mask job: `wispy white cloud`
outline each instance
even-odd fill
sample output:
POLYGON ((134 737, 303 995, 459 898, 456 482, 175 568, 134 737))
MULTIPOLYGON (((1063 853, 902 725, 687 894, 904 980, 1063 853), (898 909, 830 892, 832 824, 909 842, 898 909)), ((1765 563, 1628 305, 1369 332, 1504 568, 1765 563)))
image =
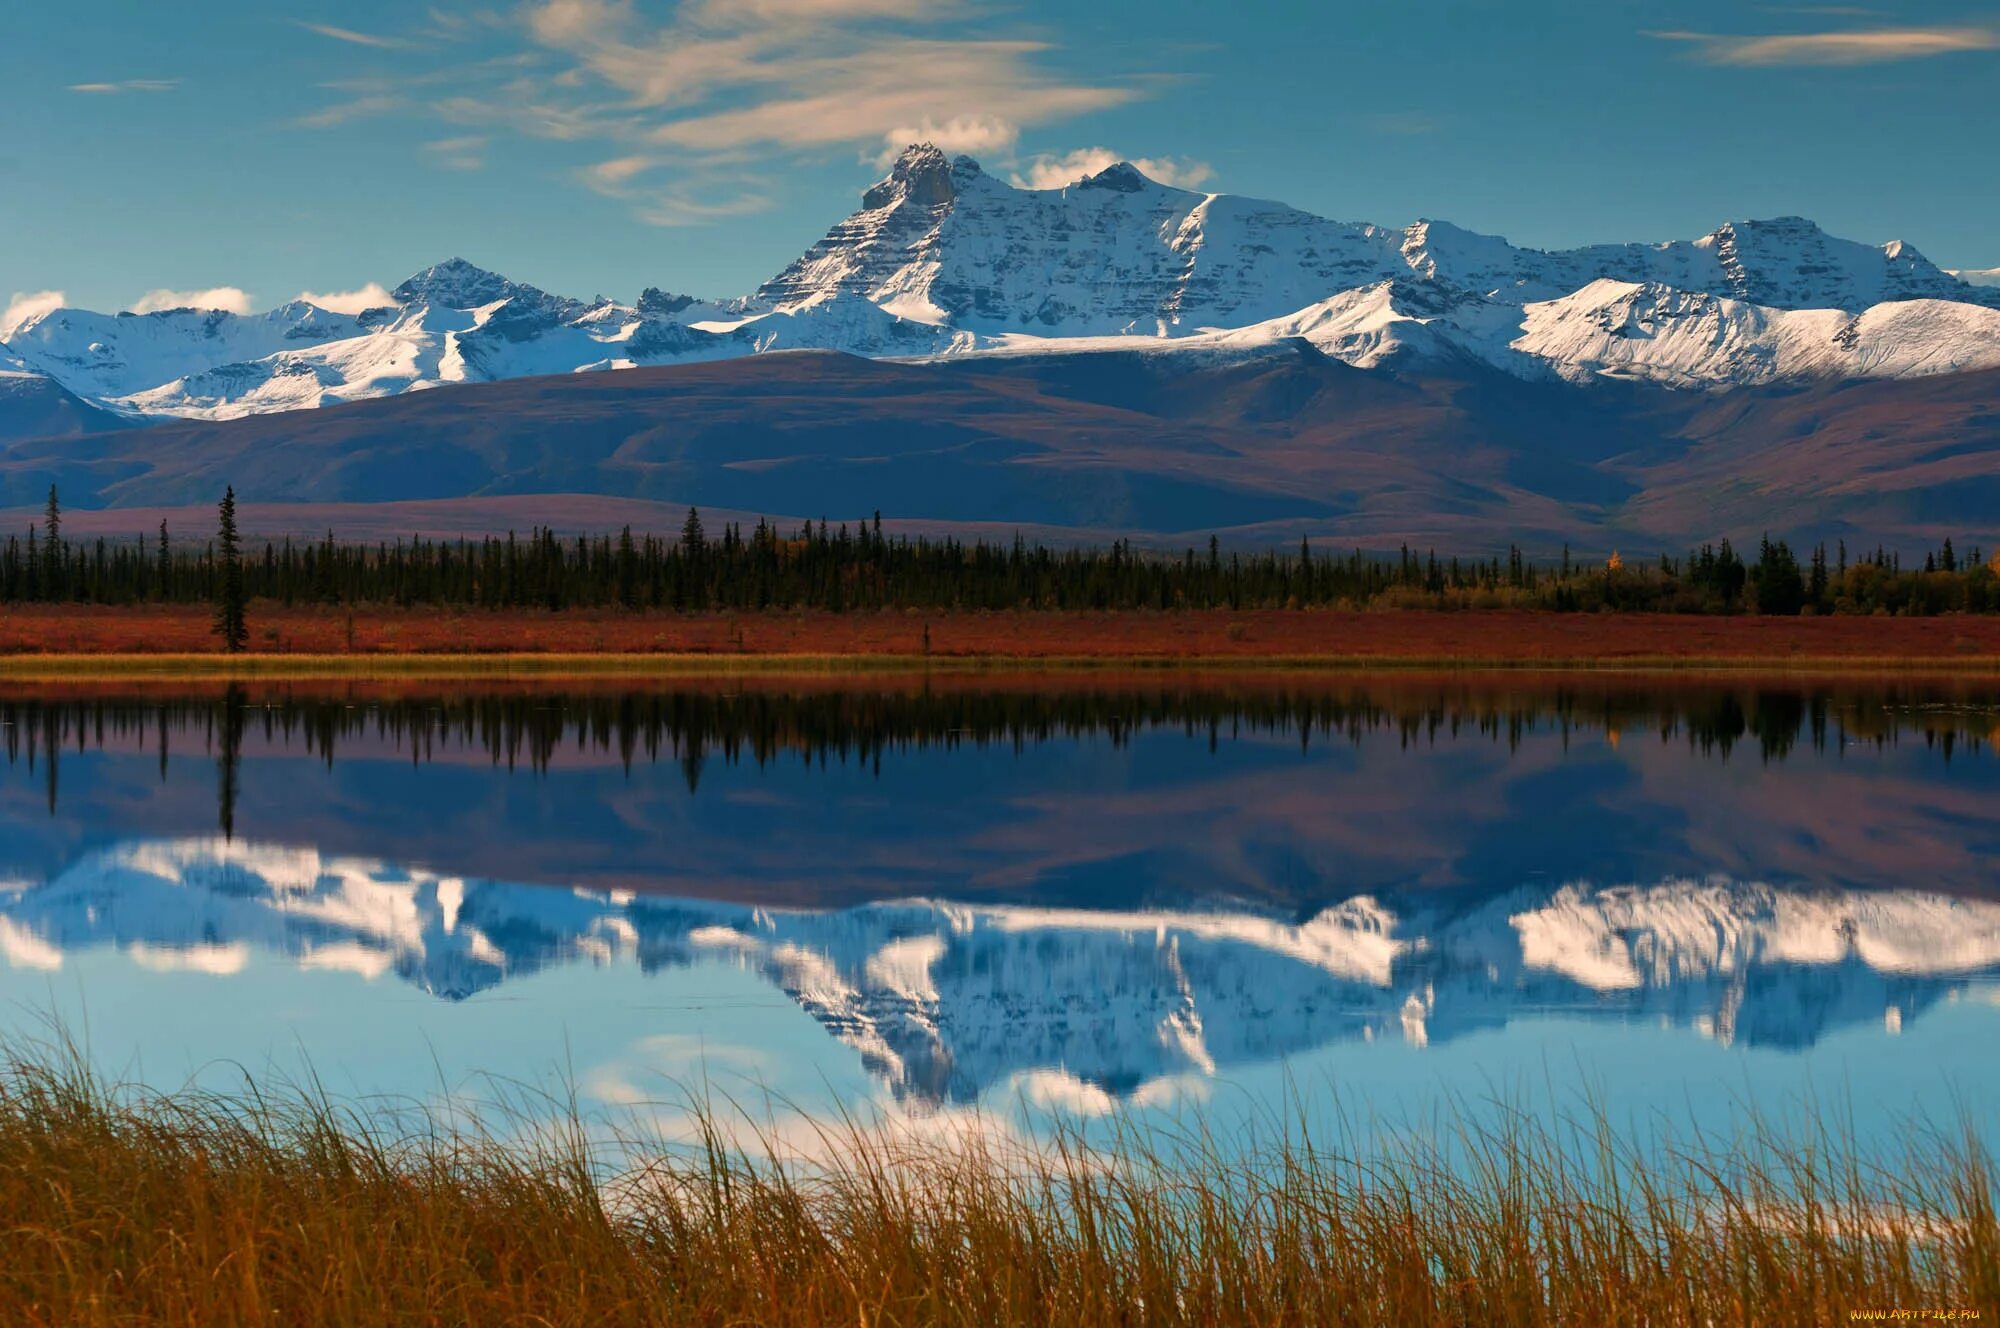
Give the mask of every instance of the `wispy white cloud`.
POLYGON ((485 164, 484 153, 490 139, 484 135, 466 135, 434 140, 423 145, 425 154, 439 165, 451 170, 474 171, 482 169, 485 164))
POLYGON ((468 62, 457 61, 426 69, 400 71, 392 75, 373 73, 326 80, 318 85, 322 88, 356 95, 373 94, 435 94, 436 89, 456 89, 487 84, 496 79, 510 78, 525 70, 548 62, 550 58, 541 52, 522 50, 468 62))
MULTIPOLYGON (((883 160, 918 139, 1009 165, 1024 133, 1149 95, 1145 75, 1074 77, 1061 71, 1061 51, 1040 37, 999 33, 984 0, 681 0, 666 13, 636 0, 529 0, 513 9, 434 9, 421 32, 435 46, 508 26, 525 46, 500 60, 326 85, 347 99, 303 115, 295 125, 322 130, 385 113, 429 116, 457 130, 421 149, 442 165, 471 170, 485 162, 491 137, 507 133, 597 146, 599 161, 574 171, 582 186, 631 203, 636 213, 654 224, 683 225, 765 207, 780 190, 778 167, 829 149, 852 148, 862 160, 883 160)), ((1157 162, 1160 172, 1183 183, 1206 171, 1197 163, 1157 162)))
POLYGON ((107 95, 136 92, 143 93, 161 93, 175 90, 181 84, 179 79, 130 79, 117 81, 76 83, 68 86, 69 91, 86 94, 107 95))
POLYGON ((1000 121, 1023 129, 1126 103, 1138 95, 1133 89, 1073 83, 1046 77, 1033 60, 1051 48, 1037 41, 967 41, 908 37, 881 41, 837 55, 803 55, 794 60, 761 62, 758 74, 767 93, 746 105, 674 115, 651 131, 653 141, 703 152, 750 147, 811 148, 877 141, 899 126, 1000 121))
POLYGON ((773 200, 762 192, 740 192, 712 199, 703 198, 672 190, 660 190, 640 202, 636 212, 638 219, 649 225, 667 228, 708 224, 733 217, 748 215, 767 210, 773 200))
POLYGON ((1758 36, 1719 34, 1679 30, 1647 32, 1653 38, 1692 44, 1698 58, 1709 64, 1732 66, 1850 66, 1897 61, 1966 52, 2000 49, 2000 29, 1976 26, 1886 28, 1758 36))
POLYGON ((637 141, 643 136, 643 126, 635 117, 616 108, 577 104, 556 99, 546 81, 522 77, 483 95, 462 94, 439 98, 430 107, 445 122, 463 127, 504 128, 531 137, 560 142, 578 142, 590 140, 637 141))
POLYGON ((493 31, 511 28, 515 21, 500 8, 494 6, 449 9, 433 6, 427 10, 428 25, 425 30, 426 36, 449 41, 464 41, 485 35, 493 31))
POLYGON ((551 45, 571 47, 586 44, 609 43, 619 39, 634 19, 629 0, 543 0, 531 8, 528 15, 530 29, 538 40, 551 45))
POLYGON ((873 159, 877 168, 886 168, 903 149, 914 143, 929 142, 948 154, 968 154, 1013 157, 1021 130, 1013 122, 994 116, 964 115, 941 123, 927 119, 917 124, 892 128, 884 133, 882 150, 873 159))
POLYGON ((148 292, 128 306, 128 312, 142 314, 169 309, 188 308, 206 310, 219 310, 246 315, 253 310, 251 295, 231 285, 197 290, 156 289, 148 292))
POLYGON ((578 178, 597 194, 634 204, 634 214, 647 224, 664 227, 696 225, 761 211, 771 203, 768 194, 755 176, 707 171, 686 171, 670 159, 651 154, 631 154, 598 162, 578 172, 578 178))
POLYGON ((393 305, 397 303, 388 290, 376 282, 370 282, 357 289, 349 291, 321 292, 301 291, 294 297, 295 301, 310 303, 329 312, 353 315, 369 309, 393 305))
POLYGON ((863 19, 900 18, 907 19, 934 18, 950 10, 960 8, 949 0, 699 0, 690 7, 692 16, 698 21, 721 24, 749 21, 766 22, 826 22, 863 19))
POLYGON ((612 196, 618 196, 617 191, 623 190, 632 179, 662 164, 658 158, 635 154, 598 162, 586 168, 582 174, 584 181, 594 189, 612 196))
POLYGON ((0 341, 4 339, 26 322, 41 315, 66 306, 67 300, 64 292, 57 290, 46 290, 34 292, 14 292, 4 310, 0 312, 0 341))
POLYGON ((351 98, 298 117, 292 123, 297 128, 324 129, 337 127, 359 119, 381 115, 408 108, 411 104, 407 98, 393 93, 380 93, 351 98))
POLYGON ((406 40, 369 33, 332 25, 301 20, 293 20, 296 26, 324 37, 350 44, 379 49, 408 49, 414 44, 406 40))
POLYGON ((1127 161, 1144 175, 1160 183, 1183 188, 1198 188, 1212 177, 1213 171, 1207 163, 1189 159, 1163 158, 1127 158, 1105 147, 1087 147, 1056 155, 1040 155, 1028 160, 1023 169, 1012 174, 1012 182, 1018 187, 1037 189, 1060 188, 1100 172, 1121 161, 1127 161))
POLYGON ((451 99, 465 96, 459 88, 494 88, 490 108, 467 123, 503 118, 502 109, 510 101, 519 102, 520 91, 508 86, 548 57, 536 51, 521 51, 469 62, 452 62, 435 68, 405 71, 390 75, 375 73, 326 80, 317 86, 344 98, 292 120, 294 127, 321 129, 337 127, 358 119, 398 113, 443 115, 442 106, 451 99), (450 92, 444 103, 436 100, 450 92))
MULTIPOLYGON (((969 32, 963 21, 977 12, 968 0, 688 0, 666 24, 648 21, 630 0, 542 0, 527 13, 527 30, 541 47, 572 62, 554 77, 528 76, 506 97, 461 101, 441 108, 456 123, 472 124, 489 113, 539 136, 605 139, 630 146, 578 177, 599 193, 636 189, 620 170, 637 175, 670 162, 698 172, 844 146, 858 147, 864 159, 885 162, 911 141, 932 141, 945 150, 1011 159, 1024 130, 1128 102, 1142 95, 1137 80, 1067 79, 1053 69, 1058 52, 1046 41, 969 32)), ((770 191, 764 182, 748 179, 725 199, 688 199, 649 218, 681 224, 709 215, 733 215, 770 191)))

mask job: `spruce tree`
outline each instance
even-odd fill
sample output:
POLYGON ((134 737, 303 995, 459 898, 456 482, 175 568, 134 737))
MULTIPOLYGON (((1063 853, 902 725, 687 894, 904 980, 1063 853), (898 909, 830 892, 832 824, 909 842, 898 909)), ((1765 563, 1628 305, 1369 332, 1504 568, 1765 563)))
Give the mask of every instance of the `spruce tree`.
POLYGON ((636 610, 639 606, 638 579, 638 556, 630 525, 626 525, 621 531, 618 547, 616 569, 620 606, 627 610, 636 610))
POLYGON ((216 554, 218 564, 217 611, 214 631, 222 637, 227 652, 238 653, 247 648, 246 597, 233 486, 229 486, 219 507, 219 527, 216 554))
POLYGON ((51 600, 65 598, 65 568, 64 547, 61 541, 61 512, 57 488, 53 482, 49 489, 46 505, 45 531, 47 538, 44 554, 45 567, 46 597, 51 600))

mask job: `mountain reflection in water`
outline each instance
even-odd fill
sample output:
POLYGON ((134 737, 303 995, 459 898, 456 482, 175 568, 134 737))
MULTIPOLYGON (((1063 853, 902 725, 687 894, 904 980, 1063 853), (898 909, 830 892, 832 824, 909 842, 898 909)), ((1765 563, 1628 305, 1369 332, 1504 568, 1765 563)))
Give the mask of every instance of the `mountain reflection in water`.
POLYGON ((1151 1081, 1275 1060, 1345 1039, 1397 1038, 1421 1046, 1552 1010, 1596 1019, 1660 1021, 1729 1043, 1799 1049, 1842 1027, 1913 1021, 1934 1003, 2000 976, 2000 904, 1921 893, 1785 889, 1724 879, 1603 887, 1580 884, 1517 889, 1474 900, 1354 897, 1295 922, 1253 911, 1121 912, 911 901, 811 912, 448 878, 394 865, 213 840, 147 843, 94 855, 51 882, 12 893, 0 908, 0 950, 12 965, 56 968, 71 952, 109 945, 157 963, 224 975, 244 967, 254 947, 310 969, 389 975, 443 999, 463 999, 556 964, 635 962, 646 970, 724 962, 753 971, 847 1045, 899 1098, 968 1104, 1020 1073, 1053 1066, 1106 1093, 1126 1096, 1151 1081))
MULTIPOLYGON (((217 1019, 194 977, 237 991, 236 1010, 290 1009, 331 1037, 324 982, 388 1020, 449 1018, 499 1000, 558 1002, 561 1018, 606 1019, 605 990, 642 1002, 622 976, 767 999, 904 1109, 951 1109, 1037 1082, 1064 1099, 1143 1105, 1165 1084, 1236 1077, 1330 1052, 1400 1048, 1435 1062, 1525 1026, 1599 1027, 1721 1051, 1792 1054, 2000 1012, 2000 763, 1992 759, 2000 690, 1981 683, 1469 679, 1408 675, 1381 680, 1104 678, 1056 691, 998 678, 808 686, 773 681, 628 689, 261 687, 147 695, 68 690, 0 699, 0 977, 109 982, 128 1004, 91 1016, 100 1036, 160 1039, 217 1019)), ((710 1035, 709 1015, 654 1016, 629 1003, 612 1022, 642 1044, 710 1035)), ((552 1051, 522 1034, 463 1048, 495 1074, 552 1051)))

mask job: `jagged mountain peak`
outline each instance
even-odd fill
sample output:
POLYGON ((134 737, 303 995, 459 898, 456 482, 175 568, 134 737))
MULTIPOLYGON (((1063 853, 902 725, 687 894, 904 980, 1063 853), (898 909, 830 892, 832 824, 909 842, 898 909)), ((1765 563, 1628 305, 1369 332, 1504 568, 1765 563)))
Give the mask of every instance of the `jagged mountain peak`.
MULTIPOLYGON (((1887 300, 1968 298, 1972 291, 1902 240, 1876 246, 1833 236, 1809 218, 1789 214, 1771 218, 1729 221, 1684 248, 1699 257, 1696 268, 1711 262, 1715 269, 1706 281, 1678 279, 1688 274, 1655 273, 1679 286, 1698 286, 1716 293, 1780 309, 1837 308, 1853 313, 1887 300)), ((1655 252, 1671 262, 1682 245, 1655 245, 1655 252)))
POLYGON ((1748 218, 1727 220, 1710 233, 1711 237, 1745 232, 1796 237, 1813 237, 1825 235, 1823 228, 1808 218, 1793 213, 1767 218, 1748 218))
POLYGON ((1137 193, 1156 186, 1156 182, 1152 181, 1129 162, 1119 161, 1076 183, 1073 188, 1091 190, 1104 190, 1122 193, 1137 193))
POLYGON ((898 154, 891 171, 892 177, 938 168, 949 168, 950 162, 948 156, 932 142, 925 140, 911 143, 898 154))
POLYGON ((452 257, 421 270, 394 288, 391 296, 404 305, 425 304, 454 309, 473 309, 524 294, 543 295, 538 289, 511 280, 459 257, 452 257))
MULTIPOLYGON (((912 144, 899 155, 888 175, 863 196, 863 208, 873 210, 906 203, 922 207, 937 207, 950 204, 956 193, 953 181, 953 164, 941 150, 928 142, 912 144)), ((971 165, 975 173, 978 169, 976 162, 971 165)))
POLYGON ((698 303, 696 297, 687 294, 667 292, 657 287, 649 287, 641 292, 636 307, 639 314, 653 316, 667 316, 679 313, 698 303))

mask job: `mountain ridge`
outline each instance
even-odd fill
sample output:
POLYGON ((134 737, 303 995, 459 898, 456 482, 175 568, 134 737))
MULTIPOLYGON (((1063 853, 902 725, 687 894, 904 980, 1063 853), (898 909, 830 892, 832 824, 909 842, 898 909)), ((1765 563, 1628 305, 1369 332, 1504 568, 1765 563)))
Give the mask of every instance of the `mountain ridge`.
POLYGON ((1945 537, 2000 548, 2000 369, 1935 378, 1748 386, 1721 397, 1605 378, 1586 392, 1555 378, 1528 380, 1468 361, 1448 371, 1382 373, 1354 367, 1294 337, 1226 355, 1138 348, 886 361, 812 350, 596 374, 560 374, 422 391, 311 411, 0 443, 0 507, 38 511, 52 482, 75 511, 211 504, 227 483, 244 503, 468 502, 537 494, 596 495, 771 515, 916 520, 1066 541, 1152 536, 1176 548, 1218 534, 1237 543, 1295 546, 1301 537, 1372 549, 1431 546, 1463 554, 1520 548, 1551 557, 1564 546, 1675 551, 1721 537, 1753 542, 1765 530, 1800 539, 1926 547, 1945 537))
MULTIPOLYGON (((1716 390, 1775 382, 1935 376, 2000 365, 2000 288, 1962 281, 1899 240, 1876 247, 1836 238, 1800 217, 1726 223, 1696 240, 1538 251, 1430 218, 1401 228, 1328 220, 1278 202, 1164 186, 1123 161, 1058 189, 1018 189, 967 158, 916 143, 861 198, 861 207, 749 296, 710 300, 648 288, 632 305, 554 295, 453 257, 409 276, 382 307, 345 315, 297 301, 254 315, 190 309, 111 315, 66 307, 41 312, 3 331, 0 356, 98 409, 131 419, 224 418, 311 408, 459 383, 719 359, 798 347, 894 358, 1098 351, 1136 346, 1234 356, 1297 335, 1350 365, 1387 372, 1468 358, 1516 376, 1587 383, 1602 377, 1639 377, 1677 388, 1716 390)), ((0 407, 0 439, 29 434, 0 407)))

